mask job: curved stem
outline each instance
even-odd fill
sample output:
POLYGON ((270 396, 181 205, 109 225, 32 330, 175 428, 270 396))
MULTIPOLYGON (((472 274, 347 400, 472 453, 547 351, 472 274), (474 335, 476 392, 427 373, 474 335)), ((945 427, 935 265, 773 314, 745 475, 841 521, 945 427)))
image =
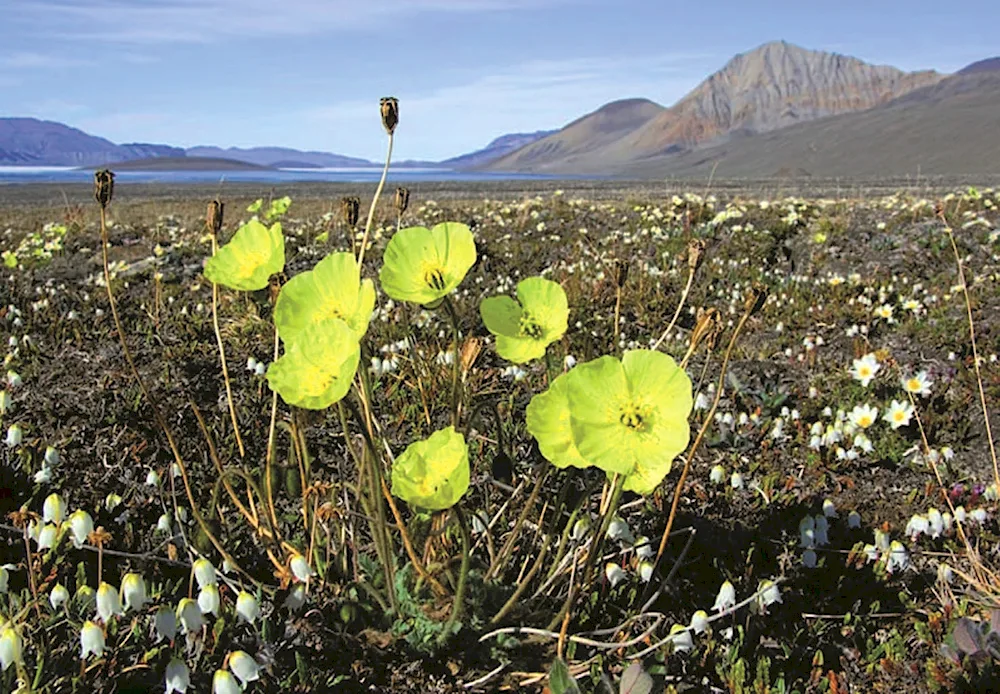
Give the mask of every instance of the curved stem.
POLYGON ((670 322, 667 327, 653 346, 651 350, 656 350, 668 336, 675 325, 681 311, 692 286, 694 277, 694 270, 691 269, 684 289, 674 314, 670 322))
POLYGON ((469 571, 470 561, 471 536, 467 520, 460 507, 456 505, 452 509, 455 513, 459 524, 462 541, 462 547, 463 553, 459 577, 452 610, 441 634, 439 642, 444 643, 450 635, 455 623, 461 614, 463 607, 465 590, 469 571))
POLYGON ((453 416, 452 421, 453 425, 457 430, 461 404, 459 371, 460 351, 460 343, 459 322, 457 313, 449 297, 445 297, 444 302, 445 307, 451 322, 454 345, 452 371, 452 408, 453 416))
MULTIPOLYGON (((217 308, 219 293, 218 285, 212 282, 212 310, 213 326, 219 351, 228 405, 235 436, 241 458, 245 456, 245 450, 238 423, 231 387, 230 379, 224 345, 221 335, 217 308)), ((213 232, 212 237, 212 256, 217 253, 217 241, 213 232)))
MULTIPOLYGON (((278 392, 274 390, 272 396, 272 400, 269 429, 264 468, 264 480, 265 502, 272 526, 278 534, 278 525, 273 495, 271 468, 273 462, 278 392)), ((279 334, 275 325, 274 337, 273 362, 278 360, 280 348, 279 334)))
POLYGON ((388 149, 385 163, 379 183, 374 196, 369 210, 364 233, 358 257, 358 262, 359 268, 362 266, 369 236, 373 221, 375 211, 378 200, 384 187, 391 160, 393 145, 393 134, 388 134, 388 149))

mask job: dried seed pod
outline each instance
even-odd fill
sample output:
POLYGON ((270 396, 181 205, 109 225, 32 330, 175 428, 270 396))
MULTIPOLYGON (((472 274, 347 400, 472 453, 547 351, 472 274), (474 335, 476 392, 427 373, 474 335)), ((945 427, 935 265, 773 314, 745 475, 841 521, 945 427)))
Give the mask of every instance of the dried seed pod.
POLYGON ((705 242, 700 239, 694 239, 689 242, 687 249, 687 261, 689 269, 692 273, 700 267, 705 249, 705 242))
POLYGON ((410 192, 406 187, 397 187, 394 200, 394 204, 398 214, 401 215, 405 212, 408 207, 409 202, 410 192))
POLYGON ((460 350, 460 364, 462 373, 467 374, 478 357, 481 351, 482 343, 479 338, 471 337, 465 341, 460 350))
POLYGON ((114 179, 115 174, 107 169, 102 169, 95 172, 95 198, 102 208, 106 208, 111 202, 113 197, 114 179))
POLYGON ((710 349, 714 349, 718 337, 722 329, 722 319, 720 311, 715 308, 701 309, 698 310, 696 323, 690 337, 691 350, 695 349, 704 341, 710 349))
POLYGON ((399 120, 398 100, 394 97, 383 97, 380 101, 380 107, 382 123, 389 136, 393 134, 399 120))
POLYGON ((360 199, 355 196, 348 196, 341 199, 341 209, 344 220, 348 226, 353 227, 357 225, 360 213, 360 199))
POLYGON ((627 280, 629 265, 627 261, 618 260, 615 264, 615 280, 618 287, 623 288, 627 280))
POLYGON ((745 309, 752 315, 760 311, 763 307, 768 295, 768 290, 764 285, 755 281, 747 293, 745 300, 745 309))
POLYGON ((217 238, 223 226, 224 208, 224 203, 217 199, 210 201, 207 209, 206 220, 209 231, 217 238))

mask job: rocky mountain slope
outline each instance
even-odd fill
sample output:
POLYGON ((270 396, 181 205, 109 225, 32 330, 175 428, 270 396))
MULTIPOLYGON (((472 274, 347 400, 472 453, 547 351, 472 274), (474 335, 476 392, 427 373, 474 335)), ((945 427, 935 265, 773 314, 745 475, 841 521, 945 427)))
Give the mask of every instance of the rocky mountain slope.
POLYGON ((0 118, 0 165, 69 166, 90 166, 106 164, 117 161, 166 156, 184 156, 184 149, 162 145, 138 143, 119 145, 60 123, 29 118, 0 118))

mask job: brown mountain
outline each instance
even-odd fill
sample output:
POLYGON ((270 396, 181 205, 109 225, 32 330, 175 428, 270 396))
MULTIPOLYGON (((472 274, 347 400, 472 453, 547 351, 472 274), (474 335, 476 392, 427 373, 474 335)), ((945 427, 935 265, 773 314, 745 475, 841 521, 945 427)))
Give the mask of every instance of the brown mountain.
POLYGON ((570 129, 589 116, 530 146, 536 156, 526 157, 523 149, 491 165, 493 169, 573 173, 604 173, 644 159, 695 149, 753 133, 765 133, 826 116, 861 111, 889 101, 912 90, 938 82, 943 76, 933 71, 907 73, 892 67, 871 65, 855 58, 827 52, 809 50, 780 40, 736 56, 670 108, 661 111, 614 138, 605 138, 600 142, 577 141, 578 154, 568 157, 557 145, 570 129))
POLYGON ((708 176, 713 170, 717 177, 769 177, 797 171, 819 177, 966 174, 1000 174, 1000 69, 967 71, 962 71, 866 111, 836 115, 764 133, 735 137, 715 146, 644 159, 618 167, 614 173, 631 177, 708 176))

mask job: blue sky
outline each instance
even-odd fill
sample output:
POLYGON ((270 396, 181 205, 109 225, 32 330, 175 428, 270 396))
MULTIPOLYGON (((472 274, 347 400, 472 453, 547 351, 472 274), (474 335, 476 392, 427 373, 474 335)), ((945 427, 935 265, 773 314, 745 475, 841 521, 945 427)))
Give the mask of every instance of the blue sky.
POLYGON ((642 0, 0 0, 0 116, 31 116, 60 121, 118 142, 143 141, 188 146, 203 144, 230 146, 274 145, 329 151, 377 160, 384 157, 385 139, 377 114, 379 96, 398 96, 401 115, 394 154, 400 159, 440 159, 477 149, 502 133, 557 128, 613 99, 643 96, 669 106, 734 55, 775 39, 909 69, 955 70, 975 60, 1000 53, 1000 5, 994 1, 952 3, 924 0, 839 0, 817 3, 804 0, 745 2, 642 0))

